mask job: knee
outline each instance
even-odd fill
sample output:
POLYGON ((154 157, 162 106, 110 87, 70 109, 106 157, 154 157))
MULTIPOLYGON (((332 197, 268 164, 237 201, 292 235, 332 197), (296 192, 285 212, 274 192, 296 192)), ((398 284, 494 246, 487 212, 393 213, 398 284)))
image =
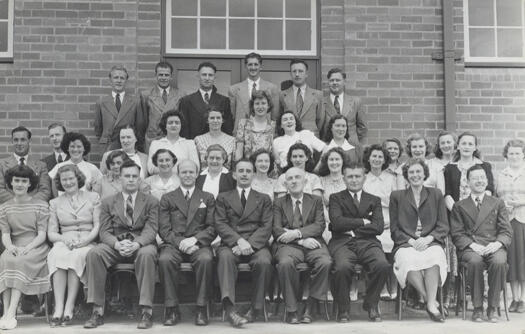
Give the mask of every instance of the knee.
POLYGON ((161 253, 158 259, 159 265, 159 266, 163 267, 165 266, 169 266, 172 262, 172 258, 167 254, 163 252, 164 253, 161 253))
POLYGON ((378 272, 385 273, 389 273, 392 269, 392 267, 388 262, 384 261, 385 262, 381 262, 377 265, 378 271, 378 272))
POLYGON ((221 263, 234 263, 236 262, 236 258, 232 251, 223 251, 218 254, 218 262, 221 263))
POLYGON ((213 262, 213 256, 211 252, 202 252, 196 261, 197 264, 202 265, 211 265, 213 262))
POLYGON ((322 270, 330 270, 332 266, 332 259, 328 256, 324 256, 320 258, 319 258, 316 263, 315 266, 322 270))
POLYGON ((157 251, 155 247, 150 245, 149 245, 139 248, 139 249, 137 253, 137 258, 136 256, 137 261, 156 261, 157 259, 157 251))
POLYGON ((354 271, 354 266, 351 262, 347 261, 335 261, 334 264, 334 273, 335 275, 342 274, 350 273, 354 271))
POLYGON ((86 256, 86 261, 89 262, 98 260, 102 256, 103 252, 101 247, 100 246, 96 246, 89 250, 89 251, 86 256))
POLYGON ((282 269, 294 269, 295 267, 295 262, 293 258, 288 256, 279 259, 277 264, 277 268, 282 269))

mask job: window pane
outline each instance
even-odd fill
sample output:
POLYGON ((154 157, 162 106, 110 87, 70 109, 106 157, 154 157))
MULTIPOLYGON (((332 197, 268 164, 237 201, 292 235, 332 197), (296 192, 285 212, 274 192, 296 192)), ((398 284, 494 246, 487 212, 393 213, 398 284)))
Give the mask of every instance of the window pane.
POLYGON ((500 0, 496 2, 497 6, 497 25, 502 26, 521 26, 521 0, 500 0))
POLYGON ((311 15, 310 0, 286 0, 286 17, 289 18, 310 18, 311 15))
POLYGON ((286 22, 286 50, 311 50, 311 25, 310 21, 296 20, 292 21, 288 20, 286 22))
POLYGON ((494 29, 482 28, 469 28, 470 57, 495 57, 495 42, 494 29))
POLYGON ((283 24, 281 20, 259 20, 258 23, 258 31, 257 36, 258 40, 258 44, 257 48, 263 50, 282 50, 283 46, 282 35, 283 24))
POLYGON ((494 21, 493 0, 469 0, 469 26, 494 26, 494 21))
POLYGON ((172 0, 172 15, 175 16, 197 16, 197 6, 198 2, 194 0, 172 0))
MULTIPOLYGON (((201 16, 226 16, 226 0, 201 0, 201 16)), ((192 0, 196 2, 198 1, 192 0)))
POLYGON ((521 29, 498 29, 498 57, 523 57, 523 42, 522 33, 521 29))
POLYGON ((8 23, 6 22, 0 22, 0 52, 7 52, 8 50, 8 23))
POLYGON ((172 36, 171 47, 180 49, 187 48, 197 48, 197 20, 189 18, 172 18, 172 36))
POLYGON ((201 48, 206 49, 226 49, 226 19, 201 19, 201 48))
POLYGON ((229 37, 230 49, 254 49, 254 19, 236 19, 234 20, 230 20, 229 37))
POLYGON ((3 20, 7 20, 8 18, 9 9, 8 11, 9 0, 0 0, 0 19, 3 20))
POLYGON ((283 15, 282 11, 283 7, 283 4, 282 6, 284 0, 259 0, 257 4, 258 6, 258 16, 261 17, 282 17, 283 15))
POLYGON ((254 0, 229 0, 229 10, 230 16, 239 17, 252 17, 255 15, 254 10, 254 0))

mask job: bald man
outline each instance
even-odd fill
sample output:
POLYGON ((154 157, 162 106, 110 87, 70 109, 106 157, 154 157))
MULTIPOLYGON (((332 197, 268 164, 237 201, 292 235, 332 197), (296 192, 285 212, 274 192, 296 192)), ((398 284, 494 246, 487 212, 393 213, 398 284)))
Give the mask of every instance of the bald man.
POLYGON ((165 291, 165 300, 166 314, 164 326, 175 326, 180 320, 179 303, 176 284, 178 281, 177 277, 181 262, 191 262, 195 275, 197 312, 195 318, 195 325, 204 326, 208 324, 208 319, 206 309, 212 287, 213 263, 213 254, 209 244, 215 237, 215 231, 213 225, 213 218, 215 205, 214 196, 195 187, 195 183, 198 173, 198 167, 192 160, 182 160, 177 167, 178 173, 181 183, 180 187, 162 196, 160 203, 159 216, 159 233, 164 242, 160 247, 159 266, 160 279, 165 291))

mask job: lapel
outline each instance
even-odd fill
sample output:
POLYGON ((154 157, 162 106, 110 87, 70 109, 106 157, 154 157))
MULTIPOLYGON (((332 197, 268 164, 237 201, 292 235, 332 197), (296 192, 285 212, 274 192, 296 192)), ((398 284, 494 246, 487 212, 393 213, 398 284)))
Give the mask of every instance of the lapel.
POLYGON ((310 87, 306 85, 304 97, 304 102, 300 117, 303 118, 306 114, 312 104, 314 100, 314 93, 310 87))
MULTIPOLYGON (((244 211, 241 204, 240 197, 238 193, 237 188, 236 188, 232 190, 227 195, 232 208, 241 219, 243 218, 244 211)), ((222 173, 221 176, 222 178, 222 173)))
POLYGON ((419 207, 420 207, 425 203, 429 196, 429 192, 430 192, 427 187, 423 187, 421 192, 420 199, 419 207))
MULTIPOLYGON (((327 117, 330 118, 336 115, 337 113, 333 104, 331 101, 331 99, 330 95, 328 95, 324 97, 324 102, 323 100, 324 105, 324 109, 326 112, 327 117)), ((345 102, 346 104, 346 100, 345 98, 345 102)))
POLYGON ((84 196, 84 192, 80 190, 78 198, 79 204, 80 205, 76 209, 71 206, 71 202, 64 197, 65 201, 62 201, 66 204, 62 207, 67 211, 77 219, 78 215, 78 212, 82 210, 82 209, 87 203, 87 196, 84 196))
MULTIPOLYGON (((178 187, 174 192, 173 197, 178 209, 186 216, 184 217, 188 217, 188 210, 189 206, 180 187, 178 187)), ((195 197, 195 193, 197 190, 197 188, 195 188, 194 192, 190 201, 195 197)))
MULTIPOLYGON (((195 188, 189 202, 187 214, 187 224, 189 225, 193 219, 199 207, 201 202, 203 202, 202 196, 202 192, 199 189, 195 188)), ((179 191, 182 195, 182 193, 179 187, 179 191)))
MULTIPOLYGON (((127 93, 124 95, 124 99, 122 102, 121 108, 119 112, 118 111, 117 119, 114 124, 117 124, 124 119, 125 119, 126 115, 132 110, 133 104, 133 97, 127 93)), ((116 111, 116 106, 115 109, 116 111)))
POLYGON ((142 212, 144 209, 146 202, 146 197, 143 193, 139 191, 135 200, 135 203, 133 213, 133 225, 135 225, 142 212))
POLYGON ((306 226, 307 219, 311 210, 312 210, 313 205, 313 201, 311 197, 307 194, 303 194, 302 212, 303 226, 306 226))
POLYGON ((249 194, 246 202, 246 206, 241 217, 241 221, 242 220, 246 218, 258 207, 259 203, 259 197, 257 193, 252 188, 249 194))
POLYGON ((348 118, 348 117, 352 112, 352 103, 351 98, 349 95, 345 94, 343 94, 343 105, 341 111, 342 115, 348 118))
MULTIPOLYGON (((486 219, 487 217, 490 213, 494 205, 494 199, 487 195, 485 195, 481 204, 480 210, 477 213, 476 221, 475 225, 473 229, 475 231, 481 226, 486 219)), ((474 207, 474 210, 478 211, 477 210, 474 203, 470 197, 470 201, 474 207)))
POLYGON ((248 83, 248 79, 245 79, 245 80, 239 83, 238 90, 238 94, 243 105, 248 105, 250 99, 249 96, 248 83))
POLYGON ((165 104, 161 94, 157 85, 153 87, 150 95, 150 99, 155 106, 160 110, 164 112, 168 110, 175 109, 177 106, 178 101, 177 97, 177 93, 176 89, 170 86, 169 91, 167 98, 167 103, 165 104))
MULTIPOLYGON (((200 90, 197 90, 193 95, 191 99, 193 102, 195 109, 197 109, 200 113, 204 113, 208 105, 207 105, 203 99, 202 94, 201 96, 200 90)), ((215 95, 212 89, 212 93, 210 95, 210 104, 212 103, 212 99, 215 95)))
MULTIPOLYGON (((117 119, 118 115, 119 112, 117 110, 113 100, 112 95, 110 95, 105 97, 102 103, 105 107, 105 108, 114 119, 117 119)), ((122 107, 121 105, 121 109, 122 111, 122 107)))
POLYGON ((288 225, 289 223, 288 227, 291 227, 293 223, 293 211, 294 211, 291 197, 288 193, 285 198, 284 205, 284 212, 287 219, 288 225))
POLYGON ((123 196, 121 192, 120 192, 114 197, 113 206, 116 208, 118 216, 120 217, 122 223, 126 226, 128 226, 127 221, 128 223, 124 210, 124 200, 123 196))
MULTIPOLYGON (((289 107, 284 111, 288 111, 289 110, 296 114, 297 114, 294 96, 293 90, 293 86, 284 91, 284 98, 285 106, 289 107)), ((303 107, 304 109, 304 105, 303 103, 303 107)))
POLYGON ((411 206, 417 211, 418 211, 418 206, 416 205, 414 195, 410 187, 406 189, 405 190, 405 198, 407 198, 411 206))

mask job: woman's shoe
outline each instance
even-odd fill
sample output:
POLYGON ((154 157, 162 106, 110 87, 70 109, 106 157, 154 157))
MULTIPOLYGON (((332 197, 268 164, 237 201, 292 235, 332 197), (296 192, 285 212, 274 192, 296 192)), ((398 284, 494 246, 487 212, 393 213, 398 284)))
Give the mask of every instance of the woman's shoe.
POLYGON ((60 326, 64 327, 69 326, 72 324, 72 317, 68 316, 64 316, 61 322, 60 321, 60 326))
POLYGON ((447 305, 439 305, 438 308, 440 312, 445 318, 449 316, 448 308, 447 305))
POLYGON ((51 328, 58 327, 60 325, 61 321, 61 319, 57 317, 52 317, 49 323, 49 324, 51 328))
POLYGON ((1 329, 8 330, 9 330, 13 329, 17 327, 17 320, 16 318, 13 318, 9 319, 5 319, 3 323, 1 329))
POLYGON ((518 302, 519 301, 512 300, 512 301, 508 309, 509 312, 517 312, 518 302))
POLYGON ((426 310, 426 311, 432 321, 441 323, 445 322, 445 320, 440 313, 435 314, 429 311, 427 307, 426 310))

